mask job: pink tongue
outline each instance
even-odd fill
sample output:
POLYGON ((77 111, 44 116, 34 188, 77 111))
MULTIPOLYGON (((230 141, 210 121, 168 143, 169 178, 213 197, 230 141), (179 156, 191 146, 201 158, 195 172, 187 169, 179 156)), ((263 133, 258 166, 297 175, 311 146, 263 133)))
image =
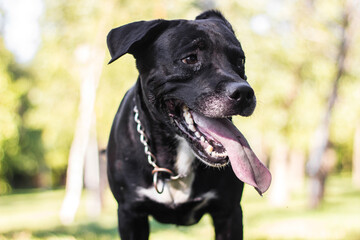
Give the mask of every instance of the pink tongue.
POLYGON ((226 119, 221 119, 209 118, 200 115, 194 112, 191 112, 193 119, 197 125, 198 129, 202 132, 211 136, 223 145, 226 150, 231 163, 232 168, 237 177, 242 181, 250 185, 254 186, 261 196, 269 188, 271 181, 271 174, 267 168, 262 164, 250 147, 247 141, 241 132, 234 126, 230 120, 226 119))

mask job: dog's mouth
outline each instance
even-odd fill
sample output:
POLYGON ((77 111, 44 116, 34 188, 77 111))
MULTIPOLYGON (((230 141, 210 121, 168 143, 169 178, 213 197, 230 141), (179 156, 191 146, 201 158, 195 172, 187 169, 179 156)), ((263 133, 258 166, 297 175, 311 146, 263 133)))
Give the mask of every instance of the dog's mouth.
POLYGON ((192 110, 185 104, 177 100, 171 101, 166 101, 167 111, 172 123, 180 133, 189 143, 194 152, 201 161, 210 166, 215 167, 221 167, 225 166, 230 162, 235 175, 242 181, 250 185, 254 186, 257 191, 261 194, 265 192, 269 187, 271 182, 271 175, 269 171, 260 161, 250 147, 247 141, 240 131, 238 130, 228 118, 210 118, 203 115, 192 110))
POLYGON ((193 150, 198 157, 202 161, 206 164, 213 167, 223 167, 229 163, 229 159, 226 150, 222 144, 214 139, 212 136, 200 130, 194 120, 192 116, 195 112, 190 111, 186 105, 179 105, 174 109, 175 111, 169 113, 170 118, 181 133, 183 137, 185 137, 190 144, 193 150))

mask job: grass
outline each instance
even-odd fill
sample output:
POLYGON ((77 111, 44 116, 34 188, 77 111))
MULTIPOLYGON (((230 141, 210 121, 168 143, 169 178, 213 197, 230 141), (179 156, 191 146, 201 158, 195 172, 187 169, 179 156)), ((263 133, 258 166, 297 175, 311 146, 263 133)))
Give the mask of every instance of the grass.
MULTIPOLYGON (((360 191, 351 186, 351 179, 349 175, 333 176, 328 180, 325 200, 319 209, 313 210, 308 208, 305 188, 301 191, 294 193, 285 207, 275 207, 270 204, 267 196, 262 198, 250 187, 246 186, 242 203, 244 213, 245 239, 348 239, 353 240, 360 239, 360 191)), ((86 202, 85 195, 82 199, 81 204, 74 223, 69 226, 62 226, 58 217, 59 210, 65 193, 63 189, 50 191, 42 191, 38 190, 24 191, 0 197, 0 240, 9 239, 47 239, 51 240, 56 239, 101 239, 118 239, 116 213, 116 204, 110 193, 107 193, 105 205, 103 212, 98 218, 89 218, 86 213, 86 202)), ((214 239, 210 216, 205 216, 199 224, 189 227, 179 227, 161 224, 151 220, 151 240, 164 239, 184 240, 192 239, 200 240, 214 239)))
POLYGON ((280 208, 275 208, 270 205, 267 200, 265 204, 259 204, 259 201, 252 201, 254 193, 252 193, 244 199, 243 206, 244 204, 245 225, 249 226, 246 230, 246 235, 251 239, 355 239, 360 239, 360 191, 352 187, 350 175, 330 177, 327 183, 326 195, 323 203, 318 209, 314 210, 308 208, 308 201, 305 189, 293 195, 291 200, 286 207, 280 208))

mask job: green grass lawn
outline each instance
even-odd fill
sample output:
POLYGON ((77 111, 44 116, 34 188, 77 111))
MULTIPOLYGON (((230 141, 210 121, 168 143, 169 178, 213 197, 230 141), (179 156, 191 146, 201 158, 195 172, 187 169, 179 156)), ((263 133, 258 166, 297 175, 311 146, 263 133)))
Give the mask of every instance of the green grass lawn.
MULTIPOLYGON (((286 206, 281 208, 271 206, 266 196, 260 198, 254 189, 248 186, 245 189, 242 205, 244 212, 245 239, 356 239, 360 239, 360 191, 351 186, 351 179, 349 175, 330 177, 327 183, 326 198, 320 208, 313 210, 308 208, 305 187, 303 191, 294 193, 286 206)), ((45 191, 31 190, 0 197, 0 240, 7 239, 98 239, 118 239, 116 213, 116 203, 109 192, 107 196, 104 210, 100 217, 93 219, 87 216, 85 204, 86 200, 84 195, 79 211, 73 224, 69 226, 62 226, 59 220, 58 215, 62 200, 64 196, 64 190, 45 191)), ((203 240, 214 239, 210 216, 205 216, 198 225, 190 227, 180 227, 160 224, 151 220, 151 240, 172 239, 176 240, 189 239, 203 240)))

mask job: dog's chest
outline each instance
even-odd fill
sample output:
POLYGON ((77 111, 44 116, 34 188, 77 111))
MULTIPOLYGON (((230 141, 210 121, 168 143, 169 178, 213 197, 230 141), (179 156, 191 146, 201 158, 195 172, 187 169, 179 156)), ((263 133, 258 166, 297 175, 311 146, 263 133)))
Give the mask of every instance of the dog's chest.
MULTIPOLYGON (((159 188, 162 188, 162 184, 165 184, 164 191, 160 194, 156 191, 154 187, 144 188, 139 187, 137 190, 138 198, 141 201, 147 199, 151 200, 158 203, 171 207, 177 206, 195 200, 191 198, 192 190, 192 186, 195 178, 195 174, 193 168, 193 163, 196 158, 187 142, 182 138, 178 136, 178 140, 177 154, 175 164, 175 168, 177 172, 181 177, 177 180, 170 180, 163 182, 159 182, 159 188)), ((195 198, 199 203, 196 208, 200 207, 207 203, 210 199, 215 197, 215 193, 210 192, 195 198)))
POLYGON ((194 179, 194 173, 192 168, 192 164, 195 159, 195 157, 186 141, 182 138, 179 137, 176 159, 175 164, 175 169, 180 176, 184 176, 177 180, 159 181, 159 188, 162 188, 162 185, 165 184, 163 193, 159 194, 153 186, 147 188, 143 188, 139 187, 137 191, 139 199, 147 198, 152 200, 156 202, 168 205, 174 204, 176 205, 187 202, 189 200, 194 179))

